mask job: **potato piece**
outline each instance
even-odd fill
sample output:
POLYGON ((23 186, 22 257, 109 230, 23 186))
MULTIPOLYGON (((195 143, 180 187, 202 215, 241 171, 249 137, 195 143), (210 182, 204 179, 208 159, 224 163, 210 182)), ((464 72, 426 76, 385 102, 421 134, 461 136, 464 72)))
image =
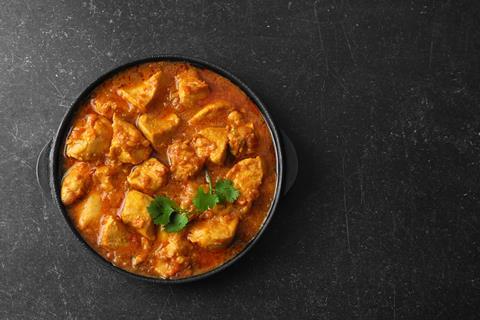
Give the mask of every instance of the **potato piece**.
POLYGON ((135 126, 115 115, 113 117, 113 136, 110 148, 110 157, 124 163, 138 164, 148 158, 152 150, 149 143, 135 126))
POLYGON ((145 193, 152 194, 167 183, 168 177, 168 168, 161 162, 154 158, 150 158, 150 159, 135 167, 131 172, 127 179, 130 186, 136 189, 145 193))
POLYGON ((194 106, 197 101, 203 99, 207 97, 209 93, 209 89, 207 83, 201 79, 196 69, 190 67, 189 69, 181 73, 176 76, 176 84, 178 91, 179 99, 181 104, 188 107, 194 106))
POLYGON ((175 140, 167 149, 167 154, 171 168, 172 173, 174 179, 181 181, 185 180, 193 176, 200 171, 204 164, 204 159, 198 157, 195 153, 193 148, 189 145, 188 141, 175 140))
POLYGON ((226 114, 233 110, 233 106, 229 102, 222 100, 220 100, 206 105, 199 111, 188 121, 190 124, 194 124, 198 123, 202 121, 210 120, 214 120, 220 118, 222 114, 226 114))
POLYGON ((237 217, 229 216, 216 216, 207 220, 200 220, 196 222, 191 226, 187 237, 189 241, 193 242, 203 248, 212 250, 225 247, 230 244, 235 234, 239 220, 237 217))
POLYGON ((184 237, 182 233, 168 233, 164 230, 160 230, 157 237, 160 241, 160 247, 155 251, 154 267, 154 271, 162 277, 167 278, 178 276, 186 276, 191 274, 190 263, 190 244, 184 237))
POLYGON ((227 172, 226 177, 232 180, 235 187, 240 191, 240 195, 237 201, 240 204, 242 204, 250 202, 257 198, 259 194, 258 190, 262 182, 263 178, 263 167, 261 158, 258 156, 255 158, 249 158, 242 160, 237 163, 227 172))
POLYGON ((103 220, 103 222, 99 232, 98 245, 111 249, 118 249, 127 246, 129 243, 130 235, 128 231, 124 225, 119 221, 112 216, 108 215, 103 220))
POLYGON ((153 146, 157 146, 161 144, 161 139, 167 134, 173 131, 180 123, 180 118, 174 113, 169 114, 164 117, 159 117, 156 115, 147 113, 142 115, 138 118, 137 125, 146 138, 151 142, 153 146))
POLYGON ((237 111, 232 111, 228 116, 228 142, 232 155, 236 157, 252 153, 257 143, 257 139, 254 130, 254 126, 252 122, 245 123, 243 118, 241 114, 237 111))
POLYGON ((71 166, 68 170, 62 180, 61 195, 62 202, 66 205, 71 205, 79 199, 84 196, 87 191, 89 185, 91 181, 90 168, 88 164, 84 162, 78 162, 71 166))
POLYGON ((151 240, 155 240, 155 230, 153 222, 147 210, 148 205, 150 204, 153 198, 145 194, 135 190, 129 190, 126 195, 124 205, 120 215, 123 222, 128 225, 136 229, 138 233, 142 235, 151 240))
POLYGON ((80 124, 74 127, 67 140, 66 145, 66 152, 67 156, 83 161, 97 160, 104 156, 108 152, 112 138, 112 127, 109 120, 101 116, 94 114, 88 114, 80 123, 80 124))
POLYGON ((102 208, 102 201, 99 192, 94 192, 89 194, 85 200, 80 204, 80 209, 78 219, 78 224, 79 228, 83 230, 89 225, 94 222, 100 220, 102 208))
POLYGON ((225 128, 215 127, 211 127, 200 130, 197 137, 193 140, 193 144, 197 155, 201 158, 208 158, 210 162, 214 164, 221 165, 224 161, 226 156, 227 144, 227 131, 225 128))
POLYGON ((146 112, 149 104, 152 100, 158 90, 160 82, 161 82, 163 77, 162 72, 159 71, 154 74, 148 79, 132 86, 131 87, 121 88, 117 90, 117 94, 125 100, 134 106, 142 112, 146 112))

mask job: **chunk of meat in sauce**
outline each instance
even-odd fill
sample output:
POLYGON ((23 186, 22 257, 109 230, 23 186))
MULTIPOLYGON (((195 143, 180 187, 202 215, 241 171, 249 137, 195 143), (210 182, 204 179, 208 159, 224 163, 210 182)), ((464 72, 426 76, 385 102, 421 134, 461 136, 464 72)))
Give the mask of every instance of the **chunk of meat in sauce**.
POLYGON ((167 184, 168 180, 168 167, 166 166, 155 158, 151 158, 133 168, 127 179, 130 186, 133 188, 148 194, 154 194, 158 189, 167 184))
POLYGON ((103 247, 110 249, 117 249, 129 246, 130 240, 130 235, 128 231, 123 223, 112 216, 108 215, 104 217, 99 233, 98 244, 103 247))
POLYGON ((91 171, 90 167, 88 163, 82 162, 77 162, 68 170, 63 178, 61 190, 61 196, 62 202, 66 205, 71 205, 86 194, 91 181, 91 171))
POLYGON ((243 117, 241 113, 237 111, 232 111, 228 116, 228 142, 231 152, 233 156, 237 157, 249 154, 253 152, 256 145, 257 141, 255 134, 254 127, 253 123, 249 122, 245 123, 243 117))
POLYGON ((79 204, 80 208, 78 218, 78 226, 80 229, 84 229, 88 226, 99 221, 102 213, 102 202, 100 194, 97 192, 92 192, 79 204))
POLYGON ((96 114, 88 114, 74 127, 67 140, 66 145, 66 152, 67 156, 78 160, 85 161, 96 160, 104 157, 105 154, 109 149, 112 138, 112 126, 109 120, 96 114))
POLYGON ((239 220, 237 217, 228 215, 221 215, 205 220, 197 220, 189 229, 187 239, 192 242, 203 248, 211 250, 223 248, 230 244, 235 235, 239 220))
POLYGON ((104 97, 100 98, 99 96, 98 98, 92 99, 91 102, 92 109, 97 113, 103 116, 111 119, 113 116, 113 114, 118 107, 117 103, 115 101, 107 99, 104 97))
POLYGON ((147 238, 143 237, 141 237, 141 243, 140 250, 136 252, 136 253, 132 258, 132 266, 135 267, 144 262, 148 256, 150 252, 151 248, 151 243, 147 238))
POLYGON ((189 124, 195 124, 203 122, 219 120, 223 117, 226 117, 227 114, 234 109, 231 103, 223 100, 220 100, 206 105, 199 111, 189 120, 189 124))
POLYGON ((110 162, 105 165, 102 165, 96 168, 93 177, 93 183, 101 192, 102 197, 110 208, 117 208, 121 205, 123 198, 123 191, 125 188, 126 182, 126 178, 130 171, 130 166, 117 162, 110 162))
POLYGON ((194 106, 196 102, 207 97, 209 93, 209 89, 207 83, 201 79, 196 69, 192 68, 188 68, 187 70, 180 73, 175 77, 178 94, 180 103, 185 106, 190 107, 194 106))
POLYGON ((193 203, 193 200, 196 195, 198 189, 201 184, 197 182, 193 181, 188 181, 183 187, 179 197, 180 203, 180 207, 185 210, 192 211, 196 210, 196 208, 193 203))
POLYGON ((122 119, 118 116, 114 114, 113 121, 113 136, 110 148, 109 156, 112 158, 124 163, 137 164, 145 160, 150 156, 152 149, 148 140, 144 138, 140 131, 132 124, 122 119))
POLYGON ((160 278, 180 278, 205 272, 219 266, 233 257, 245 247, 258 231, 268 212, 269 199, 274 198, 275 184, 275 155, 269 130, 252 101, 237 87, 228 80, 209 70, 197 69, 184 63, 152 62, 121 71, 97 87, 76 116, 72 130, 66 141, 65 174, 62 184, 62 199, 67 205, 68 213, 84 239, 108 261, 130 272, 160 278), (234 203, 220 203, 202 213, 190 215, 188 224, 178 233, 167 233, 164 228, 153 224, 147 208, 154 194, 165 194, 188 212, 198 211, 192 201, 201 187, 205 192, 209 188, 199 173, 207 162, 214 182, 221 178, 230 178, 241 194, 234 203), (72 174, 77 165, 90 167, 85 170, 72 174), (265 165, 255 160, 261 154, 265 165), (253 202, 261 193, 261 199, 252 207, 253 202))
POLYGON ((135 190, 129 190, 126 195, 124 205, 121 211, 120 215, 123 222, 128 225, 136 229, 138 233, 151 240, 155 240, 155 227, 151 218, 147 210, 147 208, 153 199, 149 196, 145 194, 135 190))
POLYGON ((97 113, 109 119, 112 119, 114 113, 118 113, 123 115, 134 116, 138 114, 138 110, 129 106, 127 102, 121 99, 112 91, 102 87, 100 87, 94 91, 92 99, 90 100, 90 104, 93 110, 97 113))
POLYGON ((254 158, 249 158, 242 160, 237 163, 227 172, 226 177, 233 181, 234 186, 240 191, 240 198, 236 201, 240 204, 250 203, 258 197, 259 193, 259 188, 262 183, 263 177, 263 167, 261 158, 258 156, 254 158))
POLYGON ((149 104, 157 92, 159 88, 161 82, 163 81, 162 76, 163 76, 162 72, 157 72, 151 76, 151 77, 144 81, 128 87, 124 87, 117 90, 117 94, 135 107, 141 112, 146 112, 149 104))
POLYGON ((217 127, 209 127, 211 128, 206 128, 199 131, 197 137, 194 138, 193 143, 197 156, 208 159, 208 161, 214 164, 219 165, 223 164, 226 156, 227 146, 227 131, 225 128, 217 127))
POLYGON ((155 251, 154 266, 154 272, 164 278, 170 278, 174 277, 187 276, 191 274, 191 267, 190 269, 191 260, 190 256, 191 246, 189 242, 184 237, 183 233, 168 233, 164 230, 160 230, 158 235, 159 243, 158 249, 155 251))
POLYGON ((173 178, 180 181, 184 181, 198 173, 204 164, 205 160, 197 156, 194 150, 190 145, 188 141, 184 140, 176 140, 170 145, 167 150, 167 154, 173 176, 173 178))
POLYGON ((118 184, 124 179, 129 172, 130 166, 117 162, 112 162, 102 165, 96 168, 93 176, 93 180, 96 185, 100 187, 101 190, 108 192, 116 190, 119 186, 118 184))
POLYGON ((143 114, 138 118, 137 125, 140 130, 145 136, 152 144, 153 146, 158 148, 162 143, 163 138, 174 130, 179 126, 180 122, 180 118, 174 113, 169 114, 163 117, 159 117, 159 116, 155 114, 143 114))

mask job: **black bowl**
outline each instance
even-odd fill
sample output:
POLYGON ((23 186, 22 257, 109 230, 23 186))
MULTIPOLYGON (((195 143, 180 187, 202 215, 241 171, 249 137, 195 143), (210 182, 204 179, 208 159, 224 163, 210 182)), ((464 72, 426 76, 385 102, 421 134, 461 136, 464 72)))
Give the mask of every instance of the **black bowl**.
POLYGON ((182 56, 170 55, 160 55, 131 62, 117 67, 101 76, 87 87, 73 103, 63 118, 56 134, 45 146, 40 153, 37 162, 37 179, 40 186, 45 195, 52 198, 54 204, 62 214, 70 228, 78 240, 102 264, 107 267, 134 278, 151 282, 166 284, 183 283, 206 278, 226 268, 238 260, 254 245, 266 228, 277 206, 280 197, 285 194, 293 184, 297 174, 298 166, 296 152, 290 140, 283 132, 279 132, 265 106, 252 90, 236 77, 227 71, 210 63, 197 59, 182 56), (211 70, 223 76, 242 89, 257 106, 261 112, 270 130, 276 154, 276 173, 277 177, 275 194, 267 216, 255 237, 250 241, 240 253, 216 268, 202 274, 179 279, 163 279, 139 275, 124 270, 112 264, 90 247, 77 230, 69 217, 60 197, 60 191, 62 176, 61 162, 64 148, 64 144, 78 107, 87 99, 95 88, 103 82, 117 73, 132 66, 155 61, 185 62, 200 68, 211 70))

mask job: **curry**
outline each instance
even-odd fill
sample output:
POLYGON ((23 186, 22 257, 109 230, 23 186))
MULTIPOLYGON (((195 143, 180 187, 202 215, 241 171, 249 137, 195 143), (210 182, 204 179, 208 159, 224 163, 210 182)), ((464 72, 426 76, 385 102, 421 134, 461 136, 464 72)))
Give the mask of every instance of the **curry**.
POLYGON ((203 273, 218 267, 239 253, 257 234, 269 211, 276 188, 276 157, 270 131, 258 108, 239 87, 213 71, 178 62, 155 62, 138 65, 120 72, 98 86, 81 106, 74 118, 71 130, 66 140, 63 161, 64 173, 61 190, 61 198, 76 228, 91 247, 112 264, 130 272, 151 277, 169 279, 183 278, 203 273))

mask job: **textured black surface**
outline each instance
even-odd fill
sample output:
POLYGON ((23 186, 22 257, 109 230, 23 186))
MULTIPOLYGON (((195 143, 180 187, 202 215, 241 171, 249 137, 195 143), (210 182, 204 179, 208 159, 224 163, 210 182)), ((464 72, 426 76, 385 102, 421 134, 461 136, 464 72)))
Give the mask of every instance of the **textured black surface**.
POLYGON ((480 22, 477 2, 462 4, 458 1, 212 1, 104 2, 92 1, 3 1, 0 13, 0 203, 0 319, 144 318, 149 319, 309 318, 320 319, 478 319, 480 315, 480 187, 480 22), (35 181, 34 166, 37 153, 51 137, 67 107, 91 80, 120 63, 158 53, 177 53, 203 58, 226 68, 248 83, 266 102, 278 123, 290 136, 297 147, 301 164, 297 184, 282 203, 268 230, 252 251, 234 266, 212 278, 196 283, 168 287, 139 282, 100 267, 75 239, 57 211, 43 198, 35 181))

